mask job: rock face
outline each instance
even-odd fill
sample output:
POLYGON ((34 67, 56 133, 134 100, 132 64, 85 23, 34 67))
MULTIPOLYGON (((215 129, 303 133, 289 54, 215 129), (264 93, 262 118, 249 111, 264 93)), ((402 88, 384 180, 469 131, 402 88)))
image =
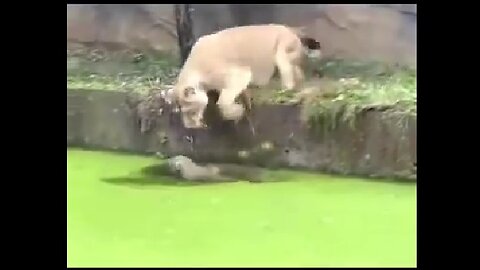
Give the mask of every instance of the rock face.
MULTIPOLYGON (((305 26, 308 33, 322 42, 325 55, 357 59, 378 60, 403 63, 414 66, 416 62, 416 4, 391 4, 375 5, 371 4, 351 5, 304 4, 292 5, 249 5, 214 4, 210 5, 193 5, 192 17, 196 37, 221 29, 237 25, 261 23, 283 23, 294 26, 305 26)), ((173 4, 157 5, 138 4, 134 5, 67 5, 67 40, 85 42, 116 42, 139 48, 149 48, 174 52, 178 51, 174 25, 173 4)))
POLYGON ((365 6, 334 5, 336 6, 325 7, 323 15, 309 23, 307 29, 322 42, 324 49, 325 55, 339 56, 347 58, 382 60, 388 62, 399 62, 414 65, 416 64, 416 16, 405 15, 397 9, 365 6))
POLYGON ((67 5, 67 41, 119 43, 133 47, 143 49, 152 49, 176 52, 177 45, 173 13, 173 5, 140 5, 136 4, 128 5, 95 5, 67 5))

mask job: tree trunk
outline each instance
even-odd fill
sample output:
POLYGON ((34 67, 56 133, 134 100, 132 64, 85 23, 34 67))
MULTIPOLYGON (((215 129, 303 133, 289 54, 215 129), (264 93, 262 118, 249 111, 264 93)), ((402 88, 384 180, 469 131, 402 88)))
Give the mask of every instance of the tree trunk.
POLYGON ((192 20, 190 15, 191 9, 191 4, 175 4, 174 6, 176 25, 178 40, 179 50, 180 48, 181 66, 185 62, 189 55, 192 46, 194 42, 193 31, 193 25, 192 20))

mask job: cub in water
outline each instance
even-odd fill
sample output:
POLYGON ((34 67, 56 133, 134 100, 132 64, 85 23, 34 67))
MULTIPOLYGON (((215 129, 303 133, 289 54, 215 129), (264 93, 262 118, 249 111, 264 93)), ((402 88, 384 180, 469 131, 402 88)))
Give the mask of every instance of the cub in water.
POLYGON ((169 159, 167 162, 169 171, 176 176, 189 181, 220 182, 235 182, 244 180, 251 182, 259 182, 263 173, 262 169, 258 168, 233 164, 207 164, 203 166, 197 164, 191 159, 185 156, 180 155, 169 159))

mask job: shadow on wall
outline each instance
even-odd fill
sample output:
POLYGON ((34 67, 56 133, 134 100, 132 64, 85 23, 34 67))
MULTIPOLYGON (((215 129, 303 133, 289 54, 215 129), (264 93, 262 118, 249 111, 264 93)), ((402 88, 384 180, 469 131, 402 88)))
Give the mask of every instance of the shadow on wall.
MULTIPOLYGON (((373 5, 297 4, 288 5, 272 4, 203 4, 192 5, 192 18, 194 25, 194 33, 196 37, 232 26, 263 23, 282 23, 294 26, 305 26, 308 34, 321 41, 326 56, 396 62, 416 65, 416 4, 406 4, 373 5)), ((174 22, 173 4, 156 5, 136 4, 134 5, 67 5, 67 39, 83 42, 118 42, 141 48, 153 48, 158 50, 177 51, 177 43, 174 22)))

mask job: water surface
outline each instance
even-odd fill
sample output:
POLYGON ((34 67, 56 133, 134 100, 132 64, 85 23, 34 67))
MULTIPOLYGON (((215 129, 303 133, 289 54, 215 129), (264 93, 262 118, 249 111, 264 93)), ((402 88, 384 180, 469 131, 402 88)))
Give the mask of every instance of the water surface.
POLYGON ((149 170, 162 161, 153 158, 111 153, 68 149, 67 153, 68 211, 67 219, 68 239, 67 263, 69 267, 102 266, 136 266, 140 267, 183 266, 388 266, 416 266, 416 185, 367 181, 361 179, 338 178, 319 174, 285 171, 269 172, 265 183, 251 183, 245 182, 199 185, 180 183, 169 177, 152 175, 149 170))

